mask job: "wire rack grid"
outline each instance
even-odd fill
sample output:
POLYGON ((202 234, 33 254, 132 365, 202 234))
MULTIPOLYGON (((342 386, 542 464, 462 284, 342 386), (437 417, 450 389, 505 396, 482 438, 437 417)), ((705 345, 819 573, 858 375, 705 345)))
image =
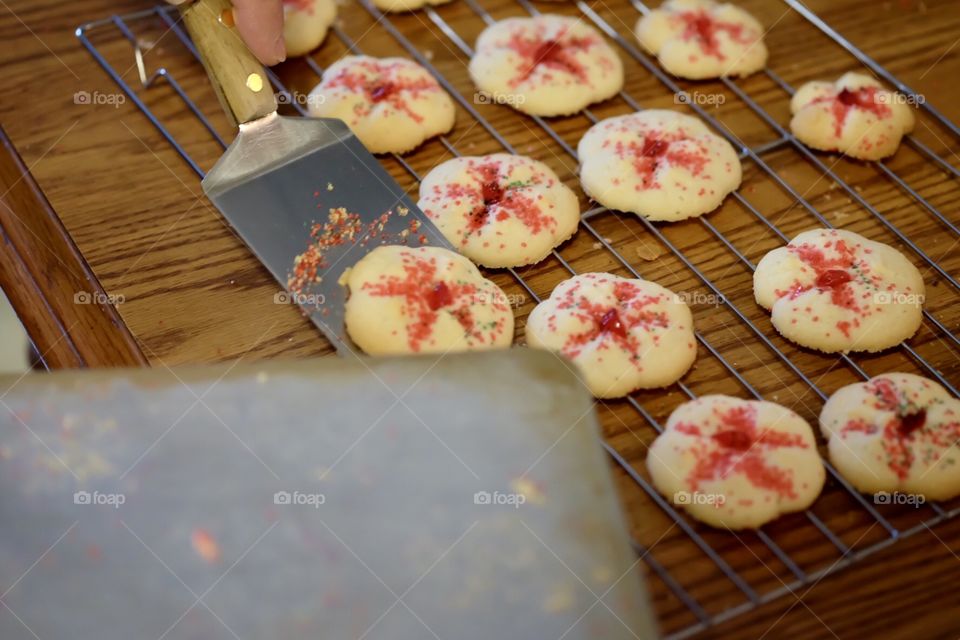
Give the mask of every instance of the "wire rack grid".
MULTIPOLYGON (((633 544, 654 577, 657 605, 671 638, 684 638, 813 583, 902 539, 960 513, 960 506, 931 504, 904 517, 883 509, 854 490, 825 459, 833 490, 861 517, 862 528, 844 528, 818 514, 814 508, 792 517, 789 534, 783 526, 769 525, 749 535, 720 534, 696 524, 659 495, 623 447, 609 437, 602 444, 625 478, 642 491, 647 507, 680 531, 679 542, 704 559, 693 578, 673 556, 662 560, 651 550, 668 534, 638 527, 633 544), (812 561, 798 550, 814 538, 831 553, 812 561), (684 614, 677 614, 671 603, 679 604, 684 614), (881 536, 867 536, 878 526, 881 536), (745 564, 741 546, 750 552, 745 564), (757 572, 765 576, 758 587, 757 572)), ((582 0, 569 10, 604 33, 620 50, 672 94, 676 102, 691 109, 737 148, 742 159, 823 227, 834 227, 826 215, 774 168, 778 154, 794 153, 834 184, 872 220, 892 234, 922 264, 955 291, 960 291, 960 282, 852 184, 841 178, 836 163, 805 148, 741 85, 745 82, 723 79, 719 82, 751 113, 775 133, 775 139, 750 146, 637 47, 598 7, 582 0)), ((147 76, 140 42, 133 26, 156 20, 196 57, 196 51, 171 8, 159 7, 125 16, 113 16, 80 26, 76 33, 87 50, 201 178, 205 172, 148 103, 146 93, 164 81, 220 148, 228 144, 211 120, 166 66, 147 76), (114 29, 134 47, 144 86, 135 91, 93 42, 93 33, 105 38, 114 29)), ((660 225, 640 218, 637 223, 707 290, 805 391, 825 401, 822 377, 804 370, 750 314, 703 265, 698 265, 660 225)), ((372 22, 368 29, 382 30, 406 54, 428 69, 494 144, 511 153, 522 153, 477 107, 396 24, 366 0, 358 1, 372 22)), ((878 75, 910 97, 918 94, 840 35, 797 0, 784 0, 785 5, 878 75)), ((617 215, 595 206, 582 214, 582 231, 625 272, 643 278, 641 271, 600 227, 606 217, 617 215)), ((923 192, 885 162, 871 166, 953 237, 960 237, 960 230, 923 192)), ((766 396, 714 338, 698 330, 697 342, 744 393, 760 400, 766 396)), ((453 51, 469 57, 473 49, 440 8, 427 8, 423 14, 453 51)), ((746 215, 747 224, 761 225, 783 245, 791 237, 740 189, 731 196, 746 215)), ((560 129, 563 119, 529 118, 547 138, 553 154, 563 154, 576 165, 577 153, 560 129)), ((756 264, 707 215, 694 222, 752 273, 756 264)), ((658 434, 662 430, 661 411, 651 407, 650 394, 635 394, 616 404, 629 407, 658 434)), ((920 371, 958 395, 949 378, 911 345, 904 343, 898 351, 920 371)), ((960 171, 918 138, 910 135, 905 142, 922 158, 956 180, 960 171)), ((952 354, 960 340, 939 318, 925 309, 925 325, 952 354)), ((305 116, 306 109, 272 69, 269 75, 281 101, 305 116)), ((531 299, 538 302, 545 291, 516 269, 506 271, 531 299)), ((960 129, 927 102, 918 100, 924 112, 952 135, 960 138, 960 129)), ((860 359, 841 354, 839 361, 857 381, 870 378, 860 359)), ((477 0, 463 0, 476 20, 490 25, 498 19, 477 0)), ((351 53, 364 53, 344 27, 335 24, 332 35, 351 53)), ((770 68, 761 73, 788 98, 795 89, 770 68)), ((553 252, 551 260, 567 276, 578 272, 560 249, 553 252)), ((406 157, 389 156, 417 184, 422 177, 406 157)), ((625 88, 618 97, 630 111, 644 108, 625 88)), ((513 8, 534 16, 541 11, 528 0, 517 0, 513 8)), ((462 155, 457 143, 442 135, 438 143, 451 155, 462 155)), ((698 396, 686 381, 675 384, 684 401, 698 396)), ((319 77, 324 69, 312 56, 302 60, 319 77)), ((638 16, 650 10, 640 0, 628 0, 638 16)), ((603 119, 590 108, 580 114, 593 124, 603 119)))

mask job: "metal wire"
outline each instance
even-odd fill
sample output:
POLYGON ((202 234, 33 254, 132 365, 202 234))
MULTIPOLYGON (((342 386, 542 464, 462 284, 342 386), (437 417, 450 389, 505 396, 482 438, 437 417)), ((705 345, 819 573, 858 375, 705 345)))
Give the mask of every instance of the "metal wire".
MULTIPOLYGON (((763 528, 757 532, 757 538, 793 576, 779 588, 758 593, 672 504, 661 496, 619 451, 605 441, 602 445, 613 459, 743 595, 745 602, 711 615, 641 542, 634 541, 634 547, 654 574, 692 613, 698 621, 670 636, 681 639, 791 592, 893 544, 897 540, 960 514, 960 507, 948 510, 937 504, 930 505, 936 515, 900 531, 825 461, 829 474, 888 535, 881 541, 855 550, 848 547, 839 535, 809 509, 804 515, 841 555, 835 562, 817 571, 806 572, 763 528)), ((957 290, 960 284, 818 157, 801 144, 732 80, 722 79, 725 86, 780 135, 778 139, 750 148, 694 101, 683 101, 740 151, 740 157, 756 164, 768 177, 826 227, 833 227, 826 218, 762 159, 765 154, 791 147, 832 179, 860 205, 957 290)), ((88 36, 91 31, 113 27, 139 52, 141 47, 128 22, 159 18, 196 58, 196 50, 167 7, 159 6, 154 9, 99 20, 79 27, 76 32, 85 48, 201 178, 205 173, 139 96, 112 67, 88 36)), ((822 401, 829 397, 774 342, 722 293, 721 289, 671 242, 657 225, 641 218, 646 229, 670 250, 759 340, 785 366, 822 401)), ((358 0, 365 10, 419 63, 428 69, 466 112, 507 152, 519 153, 499 131, 477 111, 394 24, 366 0, 358 0)), ((676 95, 686 95, 680 86, 582 0, 576 7, 590 21, 676 95)), ((783 0, 868 67, 907 94, 916 95, 871 58, 843 38, 796 0, 783 0)), ((227 144, 166 68, 147 76, 141 55, 137 59, 145 89, 166 81, 221 148, 227 144)), ((960 229, 886 164, 874 163, 878 171, 901 189, 945 227, 960 237, 960 229)), ((602 206, 583 213, 581 226, 634 277, 643 276, 591 223, 594 218, 608 212, 602 206)), ((696 339, 753 398, 762 399, 762 395, 701 332, 695 332, 696 339)), ((428 7, 424 12, 456 48, 471 56, 471 47, 435 9, 428 7)), ((786 243, 790 239, 742 194, 736 191, 732 196, 754 218, 786 243)), ((704 216, 698 221, 752 272, 756 266, 704 216)), ((957 178, 960 172, 912 136, 906 140, 917 152, 957 178)), ((957 391, 935 368, 906 343, 901 348, 925 370, 956 395, 957 391)), ((541 117, 531 118, 570 158, 577 160, 576 151, 541 117)), ((625 401, 659 433, 664 427, 634 396, 625 401)), ((925 309, 924 316, 934 331, 960 346, 960 339, 925 309)), ((486 25, 496 20, 475 0, 463 0, 486 25)), ((331 32, 353 53, 361 53, 359 46, 336 25, 331 32)), ((507 270, 534 301, 541 301, 531 285, 514 269, 507 270)), ((926 103, 925 110, 960 137, 960 129, 926 103)), ((273 71, 267 73, 280 98, 293 96, 273 71)), ((870 377, 850 356, 841 355, 842 362, 864 380, 870 377)), ((417 182, 422 178, 403 157, 393 154, 392 158, 417 182)), ((577 272, 557 250, 550 255, 571 275, 577 272)), ((794 89, 769 69, 764 73, 789 94, 794 89)), ((623 90, 618 97, 637 111, 643 106, 623 90)), ((440 137, 440 143, 455 156, 461 153, 447 137, 440 137)), ((324 71, 310 56, 304 59, 318 76, 324 71)), ((526 0, 517 1, 531 15, 539 11, 526 0)), ((682 381, 676 386, 689 398, 697 397, 682 381)), ((629 0, 638 11, 645 14, 649 9, 639 0, 629 0)), ((302 114, 307 113, 297 100, 287 101, 302 114)), ((588 109, 582 113, 592 122, 600 120, 588 109)))

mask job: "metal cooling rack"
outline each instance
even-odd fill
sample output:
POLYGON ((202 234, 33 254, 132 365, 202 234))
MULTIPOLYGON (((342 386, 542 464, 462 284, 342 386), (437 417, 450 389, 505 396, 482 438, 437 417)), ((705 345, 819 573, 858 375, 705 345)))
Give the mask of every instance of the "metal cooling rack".
MULTIPOLYGON (((934 514, 907 527, 898 527, 865 497, 857 492, 824 460, 830 477, 885 534, 882 539, 865 546, 850 545, 810 509, 802 515, 834 550, 836 559, 814 570, 806 570, 763 528, 756 532, 756 543, 766 548, 791 575, 788 580, 777 577, 781 586, 760 592, 708 540, 701 526, 692 522, 655 491, 649 481, 610 443, 602 442, 609 455, 659 509, 663 511, 743 597, 741 603, 711 613, 644 543, 634 539, 634 546, 653 574, 692 614, 694 623, 672 630, 668 638, 682 639, 799 589, 894 544, 901 539, 958 515, 960 508, 927 503, 934 514)), ((774 152, 792 149, 829 179, 955 290, 960 292, 960 283, 889 220, 854 187, 845 181, 821 158, 799 142, 732 79, 719 80, 753 113, 779 135, 775 141, 748 147, 706 110, 628 38, 622 35, 583 0, 575 4, 583 19, 597 28, 733 145, 743 161, 751 162, 825 227, 833 226, 806 198, 780 176, 764 158, 774 152)), ((158 20, 196 57, 195 48, 179 25, 176 11, 165 5, 153 9, 87 23, 77 29, 77 36, 88 51, 200 177, 205 174, 196 161, 91 40, 91 34, 115 30, 132 45, 144 91, 162 81, 169 85, 221 149, 228 144, 166 67, 147 75, 140 45, 132 24, 158 20)), ((822 401, 829 396, 723 293, 717 284, 668 239, 657 224, 640 218, 639 222, 746 326, 760 343, 822 401)), ((510 153, 520 153, 431 62, 430 58, 367 0, 357 2, 407 54, 429 70, 457 102, 493 140, 510 153)), ((903 93, 916 99, 919 95, 825 23, 798 0, 782 1, 863 64, 903 93)), ((960 238, 960 229, 918 191, 884 162, 871 164, 954 236, 960 238)), ((625 269, 636 277, 643 275, 595 228, 592 221, 608 211, 598 206, 582 214, 581 227, 625 269)), ((763 396, 700 331, 696 339, 751 396, 760 400, 763 396)), ((426 8, 423 13, 456 49, 469 57, 473 49, 441 15, 442 9, 426 8)), ((908 135, 904 142, 955 180, 960 172, 917 138, 908 135)), ((898 348, 927 375, 937 380, 957 396, 956 387, 906 342, 898 348)), ((738 191, 730 196, 754 218, 785 243, 790 239, 738 191)), ((696 221, 752 271, 756 266, 704 216, 696 221)), ((532 121, 568 156, 576 162, 576 152, 547 120, 533 116, 532 121)), ((959 348, 960 339, 926 309, 923 318, 934 333, 959 348)), ((925 101, 918 101, 921 109, 959 139, 960 128, 925 101)), ((272 70, 267 72, 279 96, 303 115, 307 113, 272 70)), ((663 425, 633 396, 624 400, 659 433, 663 425)), ((462 0, 478 18, 488 25, 495 20, 477 0, 462 0)), ((336 24, 331 31, 352 53, 363 53, 357 43, 336 24)), ((789 96, 795 89, 769 68, 761 72, 789 96)), ((531 285, 514 269, 507 270, 535 302, 541 300, 531 285)), ((870 376, 847 354, 839 358, 857 377, 866 380, 870 376)), ((422 177, 401 156, 391 156, 417 182, 422 177)), ((618 97, 635 111, 643 106, 623 90, 618 97)), ((557 250, 551 255, 570 275, 577 273, 557 250)), ((451 154, 462 155, 448 137, 440 136, 439 141, 451 154)), ((517 0, 518 5, 529 14, 540 13, 528 0, 517 0)), ((697 396, 682 380, 675 387, 689 399, 697 396)), ((640 14, 650 11, 640 0, 628 0, 640 14)), ((318 76, 324 71, 310 56, 304 59, 318 76)), ((589 109, 581 113, 594 124, 600 119, 589 109)))

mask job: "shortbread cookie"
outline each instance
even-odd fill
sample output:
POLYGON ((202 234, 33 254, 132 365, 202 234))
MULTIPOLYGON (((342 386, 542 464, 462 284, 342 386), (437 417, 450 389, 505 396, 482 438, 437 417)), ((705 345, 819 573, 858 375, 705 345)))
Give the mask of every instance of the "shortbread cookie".
POLYGON ((530 158, 502 153, 485 156, 454 158, 435 167, 421 182, 419 207, 459 251, 478 264, 489 267, 516 267, 539 262, 576 231, 580 217, 579 202, 574 192, 563 184, 552 170, 544 164, 530 158))
POLYGON ((868 381, 843 387, 830 397, 820 415, 821 430, 828 441, 830 458, 837 470, 859 491, 870 493, 882 492, 921 495, 930 500, 947 500, 960 494, 960 402, 937 383, 916 375, 904 373, 890 373, 875 377, 868 381))
POLYGON ((815 229, 798 234, 787 246, 772 250, 762 258, 754 274, 754 294, 759 305, 772 312, 772 324, 786 338, 802 346, 829 353, 856 351, 874 352, 895 346, 915 333, 921 322, 925 289, 921 274, 907 258, 890 246, 869 240, 853 232, 842 230, 815 229))
POLYGON ((283 0, 284 24, 283 33, 288 57, 302 56, 317 48, 323 41, 336 16, 336 4, 334 0, 283 0))
POLYGON ((647 467, 657 490, 677 505, 681 506, 693 517, 712 526, 730 529, 757 528, 785 513, 801 511, 810 506, 821 492, 825 479, 825 469, 817 449, 813 431, 804 419, 789 409, 771 402, 746 400, 722 395, 707 395, 681 405, 670 416, 663 432, 656 438, 647 455, 647 467))
POLYGON ((311 93, 308 99, 310 114, 317 117, 330 117, 342 119, 372 153, 401 153, 414 149, 427 139, 450 131, 454 125, 455 111, 453 101, 429 72, 418 64, 404 58, 377 58, 366 56, 346 56, 335 63, 324 72, 322 80, 311 93))
POLYGON ((486 280, 468 259, 452 251, 434 247, 412 247, 385 245, 375 248, 342 276, 341 281, 348 289, 349 296, 345 308, 345 323, 348 335, 365 352, 372 355, 423 353, 440 353, 508 347, 513 339, 514 320, 507 297, 493 282, 486 280))
POLYGON ((741 166, 737 153, 727 141, 711 132, 699 119, 669 110, 646 110, 603 120, 589 129, 577 146, 581 163, 580 176, 583 189, 589 196, 606 207, 635 213, 652 220, 675 221, 704 214, 718 207, 726 196, 740 186, 741 166))
POLYGON ((568 115, 579 111, 593 103, 605 100, 617 94, 623 86, 623 66, 615 51, 605 42, 600 33, 579 19, 555 15, 541 15, 537 17, 504 19, 486 28, 478 38, 474 55, 469 64, 469 73, 485 100, 509 105, 527 114, 543 116, 568 115))
POLYGON ((701 79, 748 75, 765 68, 768 52, 763 40, 764 30, 761 24, 744 10, 731 4, 719 4, 710 0, 668 0, 659 8, 651 11, 638 21, 635 32, 642 47, 657 57, 661 65, 674 76, 690 79, 701 79))
POLYGON ((794 94, 790 106, 793 115, 790 125, 793 134, 807 146, 824 151, 837 151, 852 157, 865 160, 878 160, 891 155, 897 150, 903 136, 913 130, 915 119, 912 107, 908 105, 903 95, 887 90, 872 77, 851 72, 845 74, 834 83, 817 81, 806 83, 794 94))
POLYGON ((433 6, 445 4, 452 0, 373 0, 373 4, 380 10, 388 12, 398 12, 413 11, 428 6, 433 6))
POLYGON ((597 398, 621 398, 635 390, 665 387, 679 380, 693 364, 697 352, 692 315, 686 304, 673 292, 655 283, 639 279, 628 279, 605 273, 585 273, 562 282, 552 292, 550 298, 537 305, 528 318, 525 332, 528 345, 560 353, 576 365, 585 384, 597 398))

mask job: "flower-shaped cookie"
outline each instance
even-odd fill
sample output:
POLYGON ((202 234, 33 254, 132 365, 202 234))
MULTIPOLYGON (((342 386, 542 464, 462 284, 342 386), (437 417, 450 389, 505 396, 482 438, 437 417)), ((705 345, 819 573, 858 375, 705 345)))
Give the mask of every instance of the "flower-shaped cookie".
POLYGON ((286 45, 287 55, 291 57, 305 55, 319 46, 326 36, 328 31, 336 16, 336 5, 335 0, 283 0, 284 26, 283 33, 286 45))
POLYGON ((727 141, 711 132, 699 119, 669 110, 646 110, 603 120, 589 129, 577 146, 581 163, 580 176, 583 189, 592 199, 609 208, 632 212, 652 220, 675 221, 704 214, 718 207, 726 196, 740 185, 741 165, 737 154, 727 141))
POLYGON ((474 55, 469 64, 470 75, 485 100, 508 105, 530 115, 549 116, 573 114, 592 104, 615 96, 622 88, 624 76, 621 60, 597 31, 579 19, 555 15, 541 15, 537 17, 504 19, 486 28, 478 38, 474 55))
POLYGON ((573 235, 580 220, 579 202, 573 191, 564 185, 549 167, 530 158, 502 153, 485 156, 454 158, 437 166, 421 181, 419 206, 458 250, 478 264, 490 267, 514 267, 540 262, 555 247, 573 235))
POLYGON ((402 153, 417 147, 428 138, 448 132, 454 126, 455 112, 453 101, 429 72, 418 64, 403 58, 377 58, 366 56, 346 56, 328 68, 308 98, 309 110, 312 116, 342 119, 372 153, 402 153))
POLYGON ((560 353, 576 365, 586 385, 597 398, 613 398, 625 396, 635 390, 663 387, 678 381, 691 366, 697 354, 692 315, 687 305, 668 289, 650 281, 623 278, 607 273, 586 273, 561 282, 546 300, 537 305, 528 318, 525 332, 528 345, 560 353))
POLYGON ((913 130, 915 122, 913 110, 903 95, 886 90, 878 81, 869 76, 851 72, 845 74, 834 83, 817 81, 806 83, 794 94, 790 106, 793 115, 790 125, 793 134, 806 145, 819 150, 836 151, 855 158, 867 160, 878 160, 891 155, 897 150, 903 136, 913 130))
POLYGON ((798 234, 787 246, 772 250, 762 258, 754 274, 754 293, 758 304, 772 312, 772 323, 783 336, 800 345, 830 353, 856 351, 875 352, 894 346, 913 335, 921 323, 925 289, 921 274, 911 262, 894 248, 845 230, 815 229, 798 234))
POLYGON ((675 504, 682 506, 691 516, 712 526, 730 529, 757 528, 783 514, 807 509, 819 494, 825 481, 825 469, 816 447, 813 431, 806 421, 791 410, 771 402, 746 400, 722 395, 707 395, 681 405, 670 416, 666 426, 650 448, 646 460, 655 488, 675 504))
POLYGON ((821 429, 828 442, 830 458, 838 470, 858 490, 871 493, 878 492, 918 494, 930 500, 946 500, 960 493, 960 402, 937 383, 914 374, 890 373, 875 377, 868 381, 843 387, 831 396, 820 414, 821 429))
POLYGON ((747 75, 763 69, 769 54, 763 40, 763 26, 747 12, 731 4, 719 4, 711 0, 669 0, 660 7, 643 16, 636 25, 635 32, 642 47, 656 56, 663 67, 675 76, 691 79, 701 79, 747 75))
POLYGON ((409 248, 404 246, 384 245, 373 249, 341 277, 341 282, 350 290, 345 309, 345 324, 349 337, 365 352, 372 355, 420 353, 439 353, 507 347, 513 340, 514 319, 507 297, 493 282, 486 280, 468 259, 452 251, 434 247, 409 248))

